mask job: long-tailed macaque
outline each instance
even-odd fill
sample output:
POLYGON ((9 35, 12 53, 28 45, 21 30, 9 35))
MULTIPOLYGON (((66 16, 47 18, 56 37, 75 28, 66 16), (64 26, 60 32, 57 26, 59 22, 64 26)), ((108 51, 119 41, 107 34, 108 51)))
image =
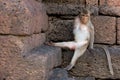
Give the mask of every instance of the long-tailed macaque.
MULTIPOLYGON (((82 8, 82 9, 79 15, 75 18, 74 23, 74 27, 73 31, 74 37, 75 40, 73 41, 65 42, 49 43, 47 44, 50 45, 61 47, 64 47, 62 48, 66 47, 69 48, 73 50, 75 50, 74 53, 74 54, 70 63, 65 69, 68 70, 70 70, 75 64, 78 58, 82 55, 83 55, 87 48, 94 49, 93 47, 94 41, 94 27, 91 22, 90 18, 90 14, 89 10, 85 9, 87 8, 82 8)), ((111 61, 111 59, 108 49, 104 47, 102 47, 105 51, 107 56, 110 72, 113 76, 113 71, 111 61)))

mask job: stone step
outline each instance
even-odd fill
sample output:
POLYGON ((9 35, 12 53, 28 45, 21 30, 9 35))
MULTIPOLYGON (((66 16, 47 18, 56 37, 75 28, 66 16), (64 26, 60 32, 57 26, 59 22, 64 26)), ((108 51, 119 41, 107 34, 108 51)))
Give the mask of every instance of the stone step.
POLYGON ((42 45, 42 46, 35 49, 29 53, 30 54, 25 55, 25 59, 29 62, 29 65, 34 73, 33 72, 33 76, 28 76, 34 79, 30 79, 32 80, 47 80, 49 71, 55 67, 59 66, 61 63, 61 49, 59 48, 48 46, 42 45))
MULTIPOLYGON (((83 76, 92 76, 96 78, 106 79, 104 78, 111 79, 115 79, 115 78, 119 79, 120 77, 119 73, 120 75, 120 47, 118 46, 113 46, 108 48, 109 49, 112 60, 113 69, 114 71, 114 75, 112 76, 109 71, 108 64, 107 60, 106 55, 103 49, 99 47, 97 47, 93 50, 87 50, 85 54, 80 57, 77 61, 76 65, 75 66, 70 72, 71 75, 78 76, 78 77, 83 76)), ((74 52, 68 51, 67 50, 63 52, 63 61, 64 61, 62 66, 64 66, 64 67, 68 65, 69 64, 71 59, 74 52)))
POLYGON ((8 51, 10 54, 16 54, 14 53, 19 54, 23 54, 28 52, 34 48, 39 46, 43 44, 45 42, 46 38, 46 37, 45 33, 38 33, 40 34, 35 34, 28 36, 17 36, 9 35, 3 36, 5 35, 0 35, 0 44, 1 54, 4 53, 3 55, 6 54, 8 55, 8 51))
POLYGON ((53 69, 49 74, 49 79, 47 80, 95 80, 95 78, 93 77, 76 77, 70 76, 66 70, 61 68, 55 68, 57 69, 53 69))
POLYGON ((47 80, 48 74, 49 71, 55 67, 60 65, 61 63, 61 49, 56 47, 46 46, 47 45, 43 45, 39 47, 38 47, 27 53, 23 55, 20 54, 16 55, 14 54, 8 58, 4 58, 4 55, 0 60, 1 60, 0 65, 0 80, 47 80), (16 56, 13 56, 14 55, 16 56))

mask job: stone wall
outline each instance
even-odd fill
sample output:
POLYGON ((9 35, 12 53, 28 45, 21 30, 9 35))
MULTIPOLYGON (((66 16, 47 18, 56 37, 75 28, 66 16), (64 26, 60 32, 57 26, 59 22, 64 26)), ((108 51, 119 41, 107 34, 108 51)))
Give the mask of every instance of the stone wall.
MULTIPOLYGON (((111 76, 108 69, 106 57, 104 51, 103 51, 99 48, 95 48, 95 50, 91 51, 87 51, 77 62, 77 63, 74 68, 69 72, 73 75, 78 77, 85 76, 92 76, 96 78, 106 79, 107 78, 108 80, 111 79, 120 79, 119 72, 120 67, 119 66, 119 61, 120 63, 119 57, 119 53, 120 47, 119 49, 120 39, 120 34, 119 30, 120 24, 120 18, 119 20, 120 14, 120 0, 45 0, 43 1, 46 5, 47 9, 47 13, 49 17, 49 27, 47 33, 47 40, 50 41, 58 42, 61 41, 68 41, 73 40, 73 35, 72 31, 73 27, 73 23, 74 17, 78 15, 81 9, 81 7, 89 6, 89 8, 92 14, 91 15, 92 22, 95 28, 95 44, 105 45, 108 46, 112 59, 113 67, 115 74, 114 76, 111 76)), ((63 50, 63 64, 64 68, 69 63, 72 56, 73 52, 67 50, 63 50)))
POLYGON ((48 35, 49 33, 48 39, 53 41, 57 41, 72 40, 73 38, 72 31, 73 21, 75 16, 79 13, 82 6, 90 6, 90 9, 92 13, 92 22, 95 27, 95 43, 106 44, 113 44, 118 45, 119 43, 119 15, 119 0, 116 1, 112 0, 56 0, 58 1, 54 0, 48 1, 50 0, 45 0, 47 8, 47 13, 49 16, 49 24, 48 35), (67 33, 67 34, 69 36, 63 35, 67 33))
MULTIPOLYGON (((85 6, 89 6, 92 13, 92 21, 95 27, 95 43, 99 44, 103 44, 109 46, 108 48, 110 51, 112 59, 115 75, 111 76, 107 67, 107 63, 106 58, 104 51, 99 48, 95 48, 95 50, 89 51, 86 52, 84 56, 79 59, 74 69, 72 69, 70 73, 75 76, 79 77, 83 76, 84 77, 94 77, 90 80, 95 80, 95 78, 106 79, 120 79, 120 75, 119 77, 120 71, 120 56, 119 58, 120 54, 119 55, 120 49, 119 45, 120 43, 120 30, 119 32, 120 20, 119 18, 120 14, 120 1, 118 0, 0 0, 0 80, 47 80, 49 76, 49 72, 55 67, 62 65, 62 67, 69 63, 71 57, 73 52, 65 50, 63 50, 63 54, 62 58, 63 62, 61 65, 61 49, 59 48, 43 45, 46 40, 49 41, 56 41, 54 42, 62 41, 66 41, 73 40, 73 33, 72 35, 73 23, 74 17, 78 15, 81 9, 81 7, 85 6)), ((71 78, 69 78, 67 79, 70 80, 76 80, 71 78)), ((82 80, 86 80, 88 78, 86 78, 82 80)))
MULTIPOLYGON (((22 79, 26 76, 28 75, 27 72, 27 70, 25 70, 25 66, 27 68, 28 63, 27 65, 26 59, 25 61, 23 57, 24 55, 24 54, 36 47, 40 46, 45 41, 46 37, 45 33, 41 33, 43 29, 45 31, 47 30, 45 29, 49 26, 45 23, 48 23, 46 12, 45 13, 44 7, 42 3, 41 4, 36 2, 37 1, 31 0, 1 0, 0 3, 0 80, 15 80, 22 79), (20 74, 24 74, 24 76, 22 75, 20 74), (4 76, 1 76, 2 75, 4 76)), ((29 70, 28 71, 29 73, 29 70)))
POLYGON ((47 75, 49 70, 56 66, 60 64, 61 60, 61 53, 60 49, 52 47, 44 46, 43 45, 46 39, 46 32, 48 28, 48 18, 44 4, 39 0, 39 2, 35 0, 0 0, 0 80, 47 80, 47 75), (53 56, 54 58, 54 59, 52 58, 53 56))

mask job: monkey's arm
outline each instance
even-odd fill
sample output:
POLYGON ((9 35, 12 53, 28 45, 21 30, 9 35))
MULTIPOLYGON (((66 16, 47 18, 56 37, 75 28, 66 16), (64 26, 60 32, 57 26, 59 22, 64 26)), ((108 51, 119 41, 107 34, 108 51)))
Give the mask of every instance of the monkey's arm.
POLYGON ((89 48, 92 49, 93 49, 94 39, 94 27, 90 21, 90 27, 89 25, 90 29, 90 37, 89 48))

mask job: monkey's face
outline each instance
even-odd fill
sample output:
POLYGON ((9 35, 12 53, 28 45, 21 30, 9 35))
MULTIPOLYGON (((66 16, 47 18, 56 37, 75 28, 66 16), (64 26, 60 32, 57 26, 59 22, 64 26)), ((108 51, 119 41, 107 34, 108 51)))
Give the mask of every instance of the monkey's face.
POLYGON ((86 8, 83 7, 81 10, 80 14, 79 15, 80 20, 82 24, 87 24, 89 20, 90 15, 90 11, 86 8))
POLYGON ((81 14, 79 15, 81 23, 86 24, 88 23, 89 19, 89 14, 81 14))

